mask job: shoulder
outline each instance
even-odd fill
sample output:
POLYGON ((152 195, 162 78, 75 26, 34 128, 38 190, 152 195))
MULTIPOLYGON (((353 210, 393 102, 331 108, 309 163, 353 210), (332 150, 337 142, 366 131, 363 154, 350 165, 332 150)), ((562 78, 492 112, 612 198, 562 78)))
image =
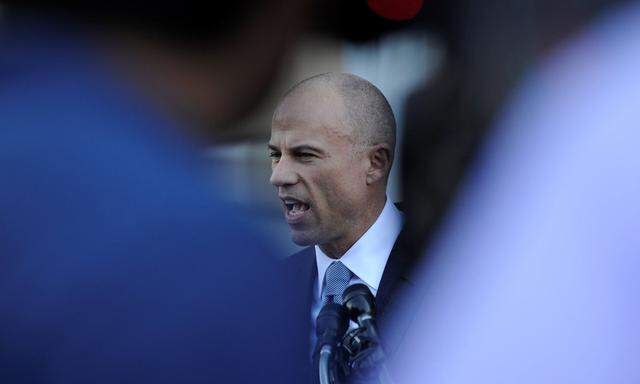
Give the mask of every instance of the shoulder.
POLYGON ((295 253, 292 254, 287 257, 287 260, 296 260, 303 257, 307 257, 311 256, 315 257, 315 247, 313 246, 308 246, 295 253))
POLYGON ((315 265, 315 249, 313 246, 309 246, 302 249, 301 250, 286 257, 283 261, 287 269, 291 270, 291 269, 299 271, 303 270, 308 269, 315 265))

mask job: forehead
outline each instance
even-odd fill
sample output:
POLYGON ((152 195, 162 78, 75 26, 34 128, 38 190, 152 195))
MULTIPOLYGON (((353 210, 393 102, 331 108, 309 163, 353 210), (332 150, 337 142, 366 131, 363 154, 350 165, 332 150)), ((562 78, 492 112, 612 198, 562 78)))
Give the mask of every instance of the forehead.
POLYGON ((318 92, 304 92, 286 97, 277 108, 272 121, 271 132, 271 140, 280 140, 295 141, 286 144, 292 145, 296 142, 302 141, 307 142, 311 141, 329 144, 349 143, 353 141, 352 133, 345 120, 344 105, 340 97, 331 92, 316 91, 318 92))

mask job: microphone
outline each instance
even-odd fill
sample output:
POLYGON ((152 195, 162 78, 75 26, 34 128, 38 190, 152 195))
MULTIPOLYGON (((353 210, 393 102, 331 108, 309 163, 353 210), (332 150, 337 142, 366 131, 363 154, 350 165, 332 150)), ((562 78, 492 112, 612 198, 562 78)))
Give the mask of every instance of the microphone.
POLYGON ((316 319, 316 333, 317 337, 316 350, 319 365, 318 366, 319 379, 321 384, 327 384, 338 383, 337 373, 335 369, 335 358, 337 354, 337 347, 340 339, 346 331, 348 326, 348 318, 345 309, 341 305, 333 303, 327 303, 321 310, 316 319))
POLYGON ((371 369, 376 367, 380 367, 380 371, 378 375, 378 380, 381 384, 392 383, 391 378, 385 363, 386 357, 380 343, 375 319, 376 313, 375 299, 367 286, 363 284, 355 284, 347 288, 343 294, 343 304, 351 320, 357 322, 360 328, 364 329, 364 339, 368 339, 369 342, 360 342, 361 346, 358 351, 357 355, 352 359, 351 366, 354 370, 371 369))
POLYGON ((351 320, 358 323, 359 326, 367 329, 376 342, 379 342, 378 334, 375 324, 375 314, 376 316, 375 300, 371 292, 367 286, 363 284, 355 284, 348 287, 343 294, 343 305, 346 309, 351 320))

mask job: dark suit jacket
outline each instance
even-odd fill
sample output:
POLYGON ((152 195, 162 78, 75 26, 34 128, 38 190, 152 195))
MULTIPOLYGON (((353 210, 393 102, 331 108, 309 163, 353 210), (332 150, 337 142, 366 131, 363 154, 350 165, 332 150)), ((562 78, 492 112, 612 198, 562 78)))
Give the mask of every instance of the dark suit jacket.
MULTIPOLYGON (((403 233, 401 232, 389 256, 376 297, 377 321, 384 349, 388 356, 392 358, 402 339, 405 331, 412 317, 410 312, 396 310, 402 305, 406 305, 402 299, 409 294, 414 286, 410 277, 411 264, 407 253, 403 251, 402 241, 403 233), (398 316, 394 315, 398 312, 398 316)), ((293 292, 298 303, 305 303, 299 308, 292 308, 292 313, 304 326, 301 333, 297 335, 306 346, 306 351, 311 350, 310 339, 312 325, 310 320, 314 285, 317 273, 315 253, 314 246, 305 248, 288 258, 285 263, 290 276, 291 292, 293 292)), ((306 368, 311 376, 311 361, 306 368)))

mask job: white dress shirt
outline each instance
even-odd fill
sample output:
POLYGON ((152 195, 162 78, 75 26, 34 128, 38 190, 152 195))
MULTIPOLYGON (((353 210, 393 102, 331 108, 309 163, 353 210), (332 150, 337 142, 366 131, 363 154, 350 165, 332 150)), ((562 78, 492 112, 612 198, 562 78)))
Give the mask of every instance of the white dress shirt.
MULTIPOLYGON (((387 199, 384 208, 374 223, 352 246, 339 260, 353 273, 349 285, 363 283, 371 290, 372 294, 376 296, 389 255, 401 230, 403 218, 402 213, 387 199)), ((315 320, 321 308, 321 294, 324 283, 324 276, 329 265, 336 260, 329 257, 316 245, 315 249, 317 269, 317 275, 314 293, 314 300, 311 313, 312 319, 312 340, 315 340, 315 320)), ((350 329, 354 328, 355 324, 351 323, 350 329)))

